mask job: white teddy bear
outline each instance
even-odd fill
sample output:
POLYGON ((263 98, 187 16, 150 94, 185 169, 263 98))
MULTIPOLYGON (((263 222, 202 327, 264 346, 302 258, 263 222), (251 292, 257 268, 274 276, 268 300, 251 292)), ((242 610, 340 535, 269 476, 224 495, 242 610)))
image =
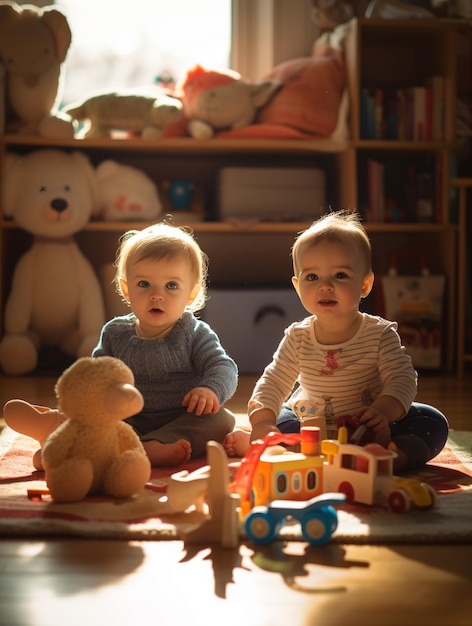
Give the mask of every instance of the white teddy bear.
POLYGON ((12 288, 5 307, 4 320, 5 334, 0 344, 0 364, 7 375, 22 375, 33 371, 37 365, 39 349, 43 346, 59 347, 64 353, 74 357, 88 356, 97 343, 105 319, 103 297, 99 282, 92 267, 79 248, 73 237, 88 222, 96 208, 96 174, 87 157, 78 151, 72 153, 54 149, 42 149, 23 156, 11 153, 6 155, 2 191, 5 216, 14 219, 17 226, 32 234, 33 240, 31 247, 18 261, 13 275, 12 288))

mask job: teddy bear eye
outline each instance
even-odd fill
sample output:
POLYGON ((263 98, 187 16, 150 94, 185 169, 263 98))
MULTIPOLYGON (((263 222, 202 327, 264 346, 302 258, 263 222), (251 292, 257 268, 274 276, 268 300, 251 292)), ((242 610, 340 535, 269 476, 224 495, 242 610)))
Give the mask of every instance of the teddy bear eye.
POLYGON ((41 186, 40 189, 40 193, 45 193, 46 191, 46 186, 41 186))
POLYGON ((64 188, 65 191, 69 192, 71 190, 70 185, 65 185, 64 188))

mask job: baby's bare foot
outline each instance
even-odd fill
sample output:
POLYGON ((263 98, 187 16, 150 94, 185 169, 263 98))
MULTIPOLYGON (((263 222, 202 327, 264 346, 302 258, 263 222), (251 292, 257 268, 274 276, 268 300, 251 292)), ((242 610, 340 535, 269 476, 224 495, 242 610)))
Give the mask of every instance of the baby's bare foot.
POLYGON ((166 444, 155 440, 143 442, 143 446, 152 466, 176 466, 189 460, 192 451, 190 442, 184 439, 181 439, 173 443, 166 444))
POLYGON ((243 457, 249 448, 250 442, 250 432, 242 430, 235 429, 225 437, 223 444, 226 454, 230 457, 243 457))

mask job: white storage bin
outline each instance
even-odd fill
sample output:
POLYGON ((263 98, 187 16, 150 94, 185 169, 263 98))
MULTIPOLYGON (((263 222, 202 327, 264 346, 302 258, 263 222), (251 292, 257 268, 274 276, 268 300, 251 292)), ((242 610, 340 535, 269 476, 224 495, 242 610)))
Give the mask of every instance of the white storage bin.
POLYGON ((219 217, 223 220, 232 218, 247 219, 297 220, 314 220, 321 216, 326 210, 325 203, 325 172, 315 168, 269 168, 255 167, 251 168, 237 167, 228 167, 219 171, 219 217))
POLYGON ((283 336, 284 330, 291 322, 303 319, 309 315, 300 302, 294 289, 281 288, 277 289, 213 289, 208 292, 209 299, 200 316, 205 320, 219 336, 221 342, 228 354, 237 362, 240 374, 260 374, 271 359, 283 336))

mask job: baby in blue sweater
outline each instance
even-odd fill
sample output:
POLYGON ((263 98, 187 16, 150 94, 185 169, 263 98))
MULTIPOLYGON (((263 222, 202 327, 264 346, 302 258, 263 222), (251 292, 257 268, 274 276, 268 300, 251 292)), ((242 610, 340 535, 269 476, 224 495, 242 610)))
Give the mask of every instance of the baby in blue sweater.
POLYGON ((208 440, 222 441, 235 425, 234 415, 222 406, 236 391, 238 373, 236 364, 226 353, 214 331, 193 314, 204 306, 206 294, 207 258, 189 231, 160 222, 140 231, 130 231, 124 234, 117 254, 115 283, 118 291, 131 308, 131 313, 112 319, 103 326, 99 343, 91 355, 95 357, 106 355, 119 358, 129 366, 134 373, 136 386, 144 397, 143 411, 127 420, 139 436, 152 465, 177 465, 193 457, 205 455, 208 440))

